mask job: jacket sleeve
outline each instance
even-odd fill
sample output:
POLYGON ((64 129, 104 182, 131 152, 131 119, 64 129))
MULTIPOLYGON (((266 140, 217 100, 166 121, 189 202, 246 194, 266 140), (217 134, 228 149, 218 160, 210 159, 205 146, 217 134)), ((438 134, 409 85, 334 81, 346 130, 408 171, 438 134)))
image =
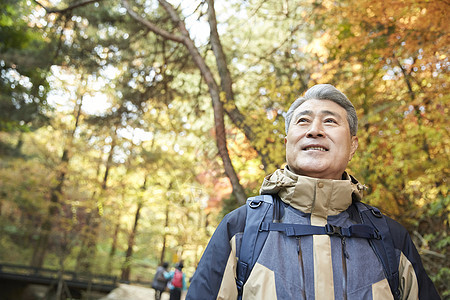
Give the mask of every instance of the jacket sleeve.
POLYGON ((232 250, 232 246, 230 242, 236 234, 243 231, 245 225, 246 211, 245 205, 226 215, 219 225, 216 229, 207 246, 204 252, 196 270, 193 276, 186 296, 186 300, 206 300, 217 299, 227 267, 232 250))
POLYGON ((185 278, 186 276, 184 272, 183 271, 182 278, 182 290, 185 291, 187 290, 186 278, 185 278))
POLYGON ((395 221, 387 217, 387 221, 394 241, 394 247, 401 251, 399 269, 400 288, 403 295, 403 299, 416 299, 417 295, 419 300, 430 300, 441 299, 433 283, 427 274, 424 268, 419 254, 406 229, 401 225, 395 221))
POLYGON ((174 271, 170 271, 168 272, 164 272, 163 274, 166 280, 170 281, 173 277, 174 275, 174 271))

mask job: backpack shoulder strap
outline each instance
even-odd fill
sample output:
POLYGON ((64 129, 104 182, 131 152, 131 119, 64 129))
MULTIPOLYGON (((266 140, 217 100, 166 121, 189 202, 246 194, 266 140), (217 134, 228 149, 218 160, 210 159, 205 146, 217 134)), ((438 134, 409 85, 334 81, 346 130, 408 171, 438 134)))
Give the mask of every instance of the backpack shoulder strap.
POLYGON ((381 239, 369 239, 369 242, 382 264, 393 295, 395 299, 400 299, 399 280, 399 271, 398 273, 399 264, 395 252, 394 244, 386 219, 382 214, 379 209, 376 208, 361 202, 355 202, 354 204, 357 208, 360 214, 361 222, 372 226, 376 229, 381 237, 381 239))
POLYGON ((242 298, 243 287, 256 261, 268 235, 268 232, 260 232, 259 228, 262 222, 271 222, 273 218, 273 207, 274 197, 271 195, 259 195, 247 199, 246 208, 246 222, 240 248, 238 254, 238 258, 236 274, 236 281, 238 292, 238 299, 242 298))

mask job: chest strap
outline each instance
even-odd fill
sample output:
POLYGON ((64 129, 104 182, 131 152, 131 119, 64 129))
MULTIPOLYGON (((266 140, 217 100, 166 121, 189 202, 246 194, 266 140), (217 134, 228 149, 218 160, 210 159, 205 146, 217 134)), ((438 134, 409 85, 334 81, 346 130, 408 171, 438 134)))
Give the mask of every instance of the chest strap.
POLYGON ((298 224, 280 223, 262 222, 259 229, 261 231, 273 231, 284 232, 286 236, 291 237, 297 237, 311 235, 326 235, 342 237, 352 237, 370 239, 375 239, 379 240, 381 237, 377 230, 373 227, 369 225, 363 224, 355 224, 348 227, 341 227, 328 224, 324 226, 318 226, 298 224))

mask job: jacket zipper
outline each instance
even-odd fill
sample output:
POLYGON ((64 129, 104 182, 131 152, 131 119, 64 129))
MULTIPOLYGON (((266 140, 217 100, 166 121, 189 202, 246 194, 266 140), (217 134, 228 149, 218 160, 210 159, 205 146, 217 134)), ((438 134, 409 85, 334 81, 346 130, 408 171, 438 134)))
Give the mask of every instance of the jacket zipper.
POLYGON ((348 254, 346 250, 346 244, 345 237, 341 237, 342 253, 342 258, 343 276, 343 299, 346 300, 347 300, 347 263, 346 261, 348 257, 348 254))
POLYGON ((301 273, 302 287, 301 287, 303 299, 306 300, 306 294, 305 290, 306 288, 305 277, 303 260, 302 255, 301 245, 301 241, 300 237, 297 238, 298 242, 297 248, 298 252, 298 259, 301 271, 301 273))

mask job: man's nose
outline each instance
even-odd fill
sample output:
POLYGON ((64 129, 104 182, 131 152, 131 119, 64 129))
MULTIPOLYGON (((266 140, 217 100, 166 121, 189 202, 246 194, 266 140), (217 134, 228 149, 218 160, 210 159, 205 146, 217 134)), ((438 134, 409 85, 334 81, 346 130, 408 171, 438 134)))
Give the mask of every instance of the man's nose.
POLYGON ((307 132, 307 137, 322 137, 326 134, 324 134, 323 126, 322 122, 318 120, 314 120, 311 124, 307 132))

